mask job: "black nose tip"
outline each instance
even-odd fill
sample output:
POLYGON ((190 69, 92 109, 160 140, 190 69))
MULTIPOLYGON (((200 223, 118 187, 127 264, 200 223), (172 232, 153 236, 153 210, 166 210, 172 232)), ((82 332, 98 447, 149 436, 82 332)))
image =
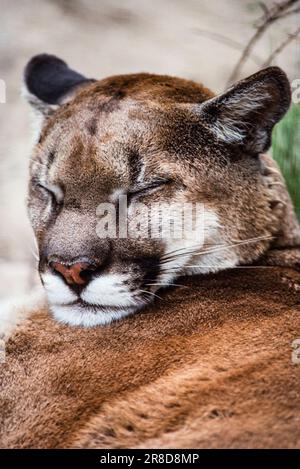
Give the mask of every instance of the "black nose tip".
POLYGON ((65 280, 67 284, 77 286, 82 286, 86 284, 90 279, 93 273, 97 270, 97 266, 95 263, 83 262, 79 262, 71 264, 66 264, 59 262, 50 262, 49 264, 53 270, 57 272, 62 275, 65 280))

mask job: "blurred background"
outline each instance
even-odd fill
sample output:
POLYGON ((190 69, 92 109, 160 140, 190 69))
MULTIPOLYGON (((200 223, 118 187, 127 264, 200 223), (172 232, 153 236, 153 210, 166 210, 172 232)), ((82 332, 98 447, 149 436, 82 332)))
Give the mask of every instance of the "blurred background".
MULTIPOLYGON (((30 57, 38 53, 45 52, 60 56, 72 67, 91 77, 100 78, 113 74, 137 72, 141 71, 175 75, 199 81, 216 92, 223 91, 229 83, 253 73, 269 64, 279 65, 286 71, 291 81, 300 78, 300 0, 259 2, 248 0, 29 0, 0 0, 1 12, 0 47, 0 79, 6 82, 6 103, 0 103, 0 298, 15 297, 30 290, 36 281, 33 237, 27 219, 25 205, 28 161, 32 142, 29 108, 20 95, 23 68, 30 57)), ((298 187, 300 176, 300 104, 294 104, 284 120, 276 128, 273 135, 273 155, 279 162, 284 172, 299 215, 300 203, 298 187)))

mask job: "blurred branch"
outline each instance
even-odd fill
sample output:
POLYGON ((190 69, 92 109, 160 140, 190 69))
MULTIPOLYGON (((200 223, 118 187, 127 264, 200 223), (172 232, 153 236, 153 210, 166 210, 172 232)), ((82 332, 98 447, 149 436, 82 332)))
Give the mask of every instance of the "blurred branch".
POLYGON ((269 12, 268 8, 265 4, 265 3, 261 1, 260 0, 259 5, 263 11, 265 16, 267 16, 269 12))
POLYGON ((263 16, 257 21, 256 25, 257 29, 264 25, 265 22, 269 22, 273 23, 273 22, 287 17, 298 12, 300 7, 295 8, 290 10, 291 7, 296 4, 300 0, 285 0, 281 2, 275 2, 270 8, 263 2, 259 2, 260 7, 263 9, 263 16))
POLYGON ((286 39, 273 51, 265 62, 264 61, 263 67, 268 67, 273 62, 274 58, 278 55, 295 39, 300 35, 300 27, 293 33, 288 35, 286 39))
POLYGON ((288 11, 280 16, 280 19, 283 19, 291 15, 293 15, 299 13, 300 13, 300 7, 298 8, 293 9, 289 11, 288 11))
MULTIPOLYGON (((244 44, 241 43, 219 33, 214 32, 197 28, 193 28, 193 31, 197 34, 207 37, 213 40, 222 44, 222 45, 226 45, 240 51, 244 49, 244 44)), ((248 57, 251 59, 260 67, 262 63, 262 59, 253 53, 248 57)))
POLYGON ((231 85, 232 82, 236 81, 240 74, 242 67, 249 57, 254 47, 258 41, 269 27, 277 21, 286 17, 289 15, 297 13, 300 7, 295 8, 290 10, 291 7, 300 2, 300 0, 285 0, 279 3, 275 3, 269 8, 262 2, 260 2, 260 5, 263 10, 263 14, 257 23, 255 32, 250 39, 243 52, 240 58, 234 68, 228 80, 227 86, 231 85))

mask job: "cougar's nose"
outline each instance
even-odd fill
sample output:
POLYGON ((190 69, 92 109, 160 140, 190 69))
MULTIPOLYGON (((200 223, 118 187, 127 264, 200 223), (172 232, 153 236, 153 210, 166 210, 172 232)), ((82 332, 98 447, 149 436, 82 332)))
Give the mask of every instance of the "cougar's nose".
POLYGON ((97 265, 91 263, 85 262, 79 262, 69 265, 64 264, 57 262, 50 262, 49 265, 57 272, 61 274, 69 285, 85 285, 90 279, 93 273, 97 269, 97 265))

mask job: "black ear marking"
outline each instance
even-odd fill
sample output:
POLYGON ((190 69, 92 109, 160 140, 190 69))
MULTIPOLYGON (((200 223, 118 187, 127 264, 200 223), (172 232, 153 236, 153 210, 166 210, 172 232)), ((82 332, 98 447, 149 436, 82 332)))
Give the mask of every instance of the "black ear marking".
POLYGON ((41 101, 50 105, 60 104, 62 98, 70 92, 74 88, 82 84, 93 81, 94 80, 88 79, 79 73, 69 68, 67 64, 64 61, 53 55, 45 54, 40 54, 32 58, 25 67, 24 76, 25 85, 29 93, 35 96, 41 101))

